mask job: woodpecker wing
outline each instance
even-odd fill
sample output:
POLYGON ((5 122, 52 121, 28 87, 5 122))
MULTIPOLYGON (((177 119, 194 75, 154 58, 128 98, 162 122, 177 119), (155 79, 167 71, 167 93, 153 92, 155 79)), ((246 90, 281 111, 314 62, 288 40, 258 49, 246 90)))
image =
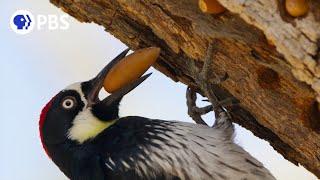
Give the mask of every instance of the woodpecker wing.
POLYGON ((205 126, 187 123, 172 121, 152 120, 141 117, 126 117, 120 119, 112 126, 107 129, 97 137, 94 143, 99 146, 102 151, 106 172, 108 179, 275 179, 268 170, 259 162, 239 146, 233 143, 233 141, 230 137, 225 135, 225 130, 217 128, 212 128, 205 126))

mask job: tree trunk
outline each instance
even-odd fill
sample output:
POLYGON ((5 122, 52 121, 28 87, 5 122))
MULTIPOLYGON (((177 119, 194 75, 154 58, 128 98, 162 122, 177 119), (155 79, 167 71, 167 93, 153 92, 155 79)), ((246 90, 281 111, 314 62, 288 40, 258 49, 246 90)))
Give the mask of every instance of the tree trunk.
POLYGON ((218 85, 213 85, 212 91, 221 99, 234 96, 241 104, 229 108, 233 121, 250 130, 257 136, 266 140, 280 153, 287 159, 295 164, 300 163, 320 178, 320 63, 320 1, 314 0, 310 2, 310 10, 306 16, 298 18, 292 18, 284 11, 283 0, 258 0, 254 1, 234 0, 218 0, 228 10, 220 15, 213 15, 205 14, 200 11, 196 0, 51 0, 51 2, 82 22, 93 22, 103 26, 109 32, 133 49, 151 46, 159 46, 162 50, 160 58, 154 67, 175 81, 179 81, 196 89, 201 93, 200 86, 194 82, 196 75, 192 69, 203 66, 203 58, 209 43, 213 42, 217 50, 213 57, 214 62, 211 70, 218 74, 228 73, 229 79, 218 85))

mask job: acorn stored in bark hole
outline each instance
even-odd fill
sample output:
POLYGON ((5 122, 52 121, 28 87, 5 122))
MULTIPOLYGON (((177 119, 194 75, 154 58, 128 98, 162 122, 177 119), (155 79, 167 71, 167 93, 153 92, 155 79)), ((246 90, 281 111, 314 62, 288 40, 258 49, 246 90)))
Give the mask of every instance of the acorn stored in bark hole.
POLYGON ((308 0, 286 0, 285 3, 286 10, 288 13, 289 14, 294 17, 297 17, 305 15, 308 12, 309 8, 309 4, 308 0))
POLYGON ((199 0, 198 2, 200 10, 205 13, 216 14, 218 14, 224 12, 226 9, 216 0, 199 0))

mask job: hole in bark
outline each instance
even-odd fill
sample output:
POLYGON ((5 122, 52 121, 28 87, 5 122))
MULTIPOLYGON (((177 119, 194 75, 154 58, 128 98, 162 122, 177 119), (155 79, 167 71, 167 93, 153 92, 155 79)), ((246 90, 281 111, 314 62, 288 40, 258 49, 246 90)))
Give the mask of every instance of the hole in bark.
POLYGON ((318 133, 320 133, 320 112, 319 107, 320 109, 319 103, 315 101, 315 103, 314 101, 311 107, 311 110, 309 118, 309 124, 310 128, 317 132, 318 133))
POLYGON ((316 53, 313 57, 315 61, 316 61, 319 66, 320 64, 320 39, 318 39, 316 43, 317 47, 317 49, 316 53))
POLYGON ((279 0, 277 1, 278 5, 278 9, 280 13, 280 15, 283 21, 290 23, 294 26, 296 26, 296 23, 294 21, 295 18, 289 15, 286 10, 285 4, 285 0, 279 0))
POLYGON ((252 58, 253 56, 256 60, 260 60, 260 55, 257 51, 253 49, 253 50, 250 51, 252 58))
POLYGON ((308 12, 307 12, 303 15, 298 17, 294 17, 289 14, 286 9, 285 2, 287 0, 279 0, 277 1, 278 5, 278 9, 280 13, 281 18, 286 22, 291 23, 294 27, 296 26, 296 22, 293 20, 297 19, 301 19, 305 18, 308 14, 309 12, 310 14, 310 6, 312 6, 312 5, 309 0, 307 3, 309 4, 309 8, 308 12))
POLYGON ((279 74, 277 72, 270 68, 260 68, 257 73, 258 73, 258 84, 259 84, 261 88, 268 89, 274 89, 278 87, 279 87, 279 83, 280 79, 279 74))

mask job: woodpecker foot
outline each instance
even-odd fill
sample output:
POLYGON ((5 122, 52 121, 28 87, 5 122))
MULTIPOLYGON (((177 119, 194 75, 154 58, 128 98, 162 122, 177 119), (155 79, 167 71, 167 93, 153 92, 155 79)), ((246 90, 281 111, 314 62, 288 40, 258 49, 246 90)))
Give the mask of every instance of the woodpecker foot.
POLYGON ((203 82, 207 82, 213 84, 219 84, 223 82, 229 78, 229 75, 226 73, 222 76, 217 75, 217 74, 212 71, 213 59, 212 60, 213 55, 216 50, 214 47, 213 43, 210 43, 207 50, 205 57, 203 60, 204 63, 201 69, 197 68, 194 61, 192 61, 194 69, 193 69, 195 76, 196 74, 196 79, 197 83, 203 82))
POLYGON ((208 81, 210 83, 215 84, 219 84, 223 82, 228 79, 229 75, 226 73, 222 76, 217 75, 216 73, 212 71, 213 60, 213 56, 216 51, 216 50, 214 47, 213 43, 210 43, 206 52, 206 55, 204 59, 203 58, 204 63, 201 71, 199 75, 200 75, 200 79, 208 81))
POLYGON ((188 87, 186 93, 187 103, 188 111, 188 115, 198 124, 202 124, 207 125, 205 121, 201 118, 201 115, 205 114, 213 110, 212 104, 201 108, 197 107, 196 102, 197 98, 197 94, 196 93, 192 88, 188 87))
POLYGON ((213 59, 212 60, 213 55, 216 50, 213 45, 215 43, 210 43, 208 47, 204 61, 203 67, 200 69, 197 67, 194 61, 190 62, 193 63, 191 66, 194 76, 195 74, 195 82, 197 85, 208 99, 205 101, 209 101, 212 105, 207 106, 202 108, 196 107, 196 92, 189 87, 188 87, 186 95, 187 97, 188 114, 196 123, 201 124, 206 124, 204 120, 200 116, 213 110, 215 112, 216 120, 215 127, 220 126, 217 124, 223 124, 222 121, 229 121, 224 123, 228 126, 232 126, 231 120, 230 122, 231 117, 229 113, 227 112, 226 108, 234 105, 240 102, 234 98, 228 98, 221 100, 217 97, 213 89, 213 84, 219 84, 223 82, 229 78, 228 74, 226 73, 221 77, 212 71, 213 59))
MULTIPOLYGON (((220 101, 216 104, 217 108, 221 106, 224 107, 231 107, 239 103, 239 101, 233 97, 228 97, 230 98, 227 98, 223 100, 220 101)), ((207 99, 205 99, 201 101, 209 102, 211 102, 207 99)))
MULTIPOLYGON (((202 124, 207 125, 205 121, 201 118, 201 116, 210 112, 211 111, 215 111, 216 117, 216 121, 215 126, 217 126, 217 124, 221 124, 222 120, 226 120, 226 116, 230 119, 230 115, 225 111, 225 109, 221 107, 229 107, 235 105, 238 101, 234 98, 228 98, 223 100, 216 103, 216 106, 210 105, 203 107, 197 107, 196 103, 197 97, 197 93, 190 87, 188 87, 186 93, 188 111, 188 115, 198 124, 202 124), (225 116, 223 117, 221 121, 221 116, 225 116)), ((204 101, 211 102, 207 99, 206 99, 202 101, 204 101)))
POLYGON ((215 84, 219 84, 223 82, 229 78, 228 74, 226 73, 221 77, 212 71, 213 59, 212 60, 213 55, 216 50, 216 47, 215 49, 213 43, 208 44, 208 48, 204 59, 204 63, 201 69, 200 69, 196 66, 194 61, 191 61, 192 65, 191 66, 193 73, 195 76, 195 82, 199 88, 203 91, 204 94, 212 104, 214 112, 217 108, 222 107, 229 106, 233 104, 233 100, 228 99, 220 101, 213 91, 212 89, 212 85, 215 84))

